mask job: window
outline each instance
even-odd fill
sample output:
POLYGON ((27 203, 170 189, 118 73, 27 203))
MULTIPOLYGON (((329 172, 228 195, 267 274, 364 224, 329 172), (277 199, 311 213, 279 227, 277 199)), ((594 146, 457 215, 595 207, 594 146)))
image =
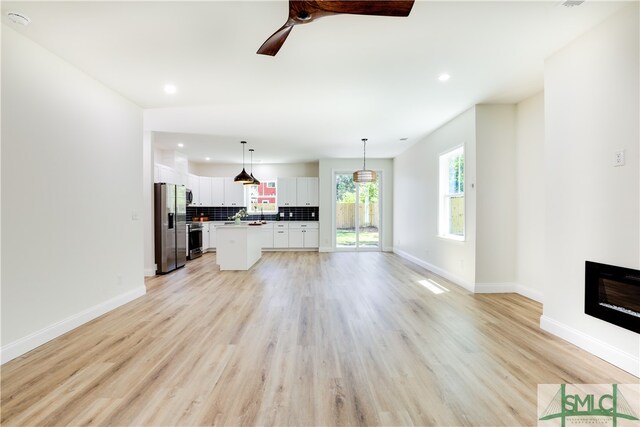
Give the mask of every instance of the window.
POLYGON ((439 185, 440 205, 439 216, 439 233, 441 237, 449 238, 457 240, 464 240, 465 235, 464 178, 464 147, 461 146, 440 156, 439 169, 440 182, 439 185))
POLYGON ((278 212, 277 203, 277 195, 276 180, 265 180, 258 186, 246 186, 246 193, 248 202, 247 213, 250 214, 273 214, 278 212))

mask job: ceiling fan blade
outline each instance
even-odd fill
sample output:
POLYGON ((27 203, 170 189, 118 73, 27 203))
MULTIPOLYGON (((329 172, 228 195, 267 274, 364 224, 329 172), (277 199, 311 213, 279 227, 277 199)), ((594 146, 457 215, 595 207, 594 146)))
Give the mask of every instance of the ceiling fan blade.
POLYGON ((259 54, 273 56, 275 56, 278 52, 287 38, 293 27, 288 21, 284 26, 279 29, 264 42, 257 52, 259 54))
POLYGON ((409 15, 414 4, 414 0, 376 0, 372 1, 346 0, 316 0, 315 3, 318 8, 324 11, 337 14, 353 14, 368 15, 405 17, 409 15))

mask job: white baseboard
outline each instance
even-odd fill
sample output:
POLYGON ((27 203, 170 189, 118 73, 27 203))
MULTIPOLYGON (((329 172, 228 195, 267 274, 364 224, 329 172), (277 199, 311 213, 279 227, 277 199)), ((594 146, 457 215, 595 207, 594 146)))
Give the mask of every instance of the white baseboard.
POLYGON ((475 283, 475 293, 512 293, 516 292, 517 285, 514 283, 509 282, 505 283, 475 283))
POLYGON ((457 285, 462 287, 470 292, 474 292, 475 290, 474 284, 467 281, 447 271, 420 259, 404 251, 400 250, 396 248, 393 248, 393 252, 401 257, 418 265, 436 274, 441 276, 457 285))
POLYGON ((635 376, 640 377, 640 359, 639 357, 620 350, 583 332, 577 330, 560 322, 543 315, 540 319, 540 328, 565 340, 610 363, 626 371, 635 376))
POLYGON ((335 250, 331 247, 320 247, 319 250, 319 252, 332 252, 335 250))
POLYGON ((144 276, 146 277, 150 277, 155 276, 155 269, 153 268, 145 268, 144 271, 144 276))
POLYGON ((520 284, 515 284, 516 288, 515 287, 515 292, 521 295, 533 300, 542 304, 543 302, 543 297, 542 293, 537 290, 528 287, 520 284))
POLYGON ((386 247, 383 247, 382 251, 385 252, 394 252, 394 248, 392 247, 384 246, 386 247))
POLYGON ((37 347, 108 312, 133 300, 146 294, 146 289, 144 285, 133 290, 117 296, 80 312, 6 345, 0 348, 0 363, 4 364, 9 361, 24 354, 37 347))

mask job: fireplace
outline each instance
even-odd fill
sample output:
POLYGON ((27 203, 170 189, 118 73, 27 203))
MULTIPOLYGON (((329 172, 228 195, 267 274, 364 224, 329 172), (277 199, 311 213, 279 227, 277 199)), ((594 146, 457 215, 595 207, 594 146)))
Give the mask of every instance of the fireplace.
POLYGON ((640 271, 632 269, 586 261, 585 273, 585 313, 600 319, 640 334, 640 271))

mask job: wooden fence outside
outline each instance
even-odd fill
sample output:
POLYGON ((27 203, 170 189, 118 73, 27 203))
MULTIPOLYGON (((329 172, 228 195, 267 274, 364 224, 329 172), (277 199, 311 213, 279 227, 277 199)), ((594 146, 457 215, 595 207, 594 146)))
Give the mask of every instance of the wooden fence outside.
MULTIPOLYGON (((355 225, 355 203, 342 203, 338 202, 336 205, 336 229, 344 229, 353 228, 355 225)), ((379 227, 379 218, 378 203, 368 203, 368 209, 365 210, 365 203, 360 203, 359 207, 360 225, 362 227, 379 227), (367 211, 368 210, 368 217, 367 215, 367 211)))

